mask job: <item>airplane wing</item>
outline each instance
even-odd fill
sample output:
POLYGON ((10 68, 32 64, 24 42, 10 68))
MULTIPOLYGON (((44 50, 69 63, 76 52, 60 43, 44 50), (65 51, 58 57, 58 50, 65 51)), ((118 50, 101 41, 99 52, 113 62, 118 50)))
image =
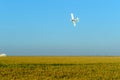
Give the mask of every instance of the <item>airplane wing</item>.
POLYGON ((76 27, 76 22, 73 22, 74 27, 76 27))
POLYGON ((74 18, 74 16, 72 12, 71 15, 72 21, 74 18))

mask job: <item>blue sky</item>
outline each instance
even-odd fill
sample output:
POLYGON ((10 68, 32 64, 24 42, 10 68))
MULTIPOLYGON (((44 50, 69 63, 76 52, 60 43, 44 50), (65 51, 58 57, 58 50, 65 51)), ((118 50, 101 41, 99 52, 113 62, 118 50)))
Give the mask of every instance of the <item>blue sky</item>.
POLYGON ((68 0, 1 0, 0 3, 0 52, 2 53, 6 53, 9 55, 56 55, 73 55, 77 56, 84 55, 109 55, 107 56, 114 55, 120 55, 120 5, 120 0, 68 0), (80 22, 77 25, 75 29, 70 21, 70 15, 71 11, 76 16, 80 18, 80 22))

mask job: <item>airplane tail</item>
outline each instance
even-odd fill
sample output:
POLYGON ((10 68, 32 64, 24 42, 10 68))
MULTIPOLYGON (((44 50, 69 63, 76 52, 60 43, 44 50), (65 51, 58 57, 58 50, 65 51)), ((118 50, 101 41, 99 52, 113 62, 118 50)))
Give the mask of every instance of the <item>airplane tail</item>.
POLYGON ((76 21, 79 22, 79 18, 77 16, 76 21))

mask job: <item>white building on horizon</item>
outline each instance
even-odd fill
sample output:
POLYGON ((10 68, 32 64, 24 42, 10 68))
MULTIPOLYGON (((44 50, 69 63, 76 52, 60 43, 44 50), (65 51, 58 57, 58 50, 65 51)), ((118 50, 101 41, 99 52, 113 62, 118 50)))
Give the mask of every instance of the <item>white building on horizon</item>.
POLYGON ((7 55, 8 54, 2 53, 1 52, 0 57, 6 57, 7 55))

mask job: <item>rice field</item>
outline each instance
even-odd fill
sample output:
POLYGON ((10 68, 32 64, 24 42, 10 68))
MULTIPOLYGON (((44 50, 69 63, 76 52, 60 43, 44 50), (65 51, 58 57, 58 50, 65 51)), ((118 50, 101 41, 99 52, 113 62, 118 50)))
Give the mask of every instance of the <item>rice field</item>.
POLYGON ((22 56, 20 57, 14 56, 10 56, 12 57, 0 57, 0 80, 120 80, 120 57, 115 57, 109 56, 111 57, 106 57, 100 56, 102 57, 92 56, 56 56, 30 56, 26 57, 22 56))

